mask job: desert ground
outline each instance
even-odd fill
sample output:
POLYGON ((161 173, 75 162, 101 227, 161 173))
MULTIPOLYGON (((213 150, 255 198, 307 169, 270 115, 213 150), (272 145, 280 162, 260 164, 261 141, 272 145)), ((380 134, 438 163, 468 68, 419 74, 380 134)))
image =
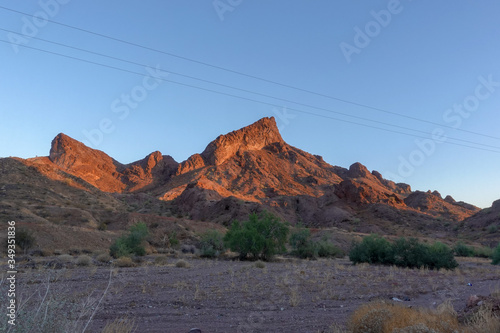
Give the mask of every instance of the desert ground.
MULTIPOLYGON (((19 308, 16 329, 9 332, 21 332, 32 325, 33 332, 59 332, 68 328, 73 331, 100 332, 111 323, 120 324, 134 332, 158 332, 187 333, 193 328, 199 328, 203 332, 341 332, 353 311, 363 304, 377 300, 417 307, 436 308, 444 302, 450 302, 459 314, 471 295, 500 295, 500 266, 492 266, 489 260, 474 258, 458 258, 460 266, 454 270, 405 269, 393 267, 362 264, 354 265, 346 258, 312 260, 278 257, 272 262, 239 261, 228 258, 215 260, 198 258, 189 254, 176 253, 148 255, 130 267, 120 267, 131 263, 103 262, 96 260, 96 255, 64 255, 47 257, 31 257, 19 263, 17 290, 19 308)), ((1 309, 5 309, 7 286, 4 273, 0 290, 1 309)), ((6 330, 6 325, 3 320, 1 329, 6 330)))

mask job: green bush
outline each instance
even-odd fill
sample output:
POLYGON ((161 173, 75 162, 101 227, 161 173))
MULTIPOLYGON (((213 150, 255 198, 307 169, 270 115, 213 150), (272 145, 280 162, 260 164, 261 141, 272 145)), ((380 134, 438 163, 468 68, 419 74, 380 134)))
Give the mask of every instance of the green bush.
POLYGON ((428 247, 427 258, 425 264, 427 268, 432 269, 439 269, 443 268, 448 269, 455 269, 458 265, 454 257, 453 251, 446 245, 440 242, 436 242, 428 247))
POLYGON ((391 259, 393 264, 400 267, 419 268, 425 265, 428 257, 428 250, 426 246, 418 242, 418 240, 414 238, 407 239, 401 238, 395 241, 392 245, 392 252, 391 259))
POLYGON ((130 227, 128 234, 120 237, 111 245, 110 250, 110 255, 116 258, 133 255, 137 255, 142 256, 146 253, 144 246, 145 240, 149 233, 147 226, 143 223, 138 223, 130 227))
POLYGON ((243 222, 242 224, 237 221, 233 223, 224 238, 225 245, 234 252, 238 252, 240 259, 244 259, 251 255, 255 259, 269 260, 273 256, 278 253, 285 251, 285 245, 289 231, 288 226, 270 213, 265 212, 259 215, 255 214, 250 215, 248 221, 243 222))
POLYGON ((493 250, 492 259, 492 264, 495 265, 499 265, 500 263, 500 242, 497 247, 493 250))
POLYGON ((291 234, 289 242, 292 248, 292 252, 291 254, 296 256, 300 258, 315 258, 318 254, 318 249, 316 245, 311 241, 310 236, 310 229, 301 229, 291 234))
POLYGON ((200 256, 203 257, 213 258, 217 257, 225 251, 224 238, 223 234, 216 230, 210 230, 206 232, 201 236, 200 247, 200 256))
POLYGON ((481 247, 479 248, 473 248, 473 255, 474 257, 487 258, 491 258, 493 254, 493 249, 489 247, 481 247))
POLYGON ((20 228, 16 230, 15 241, 16 241, 16 245, 24 251, 24 253, 35 245, 36 241, 32 231, 30 230, 20 228))
POLYGON ((381 237, 374 234, 363 238, 362 243, 355 243, 354 242, 349 254, 349 258, 354 264, 361 263, 374 263, 389 264, 393 262, 391 258, 392 252, 391 245, 388 241, 381 237))
POLYGON ((322 239, 322 240, 316 243, 317 252, 319 257, 343 257, 344 253, 340 248, 336 246, 325 238, 322 239))
POLYGON ((169 243, 171 248, 175 247, 179 245, 179 241, 177 237, 177 234, 174 230, 169 236, 169 243))
POLYGON ((442 268, 449 269, 453 269, 458 266, 451 249, 443 243, 437 242, 430 246, 420 243, 414 238, 407 239, 401 238, 392 243, 376 235, 371 235, 364 238, 361 243, 355 243, 351 249, 349 256, 350 260, 354 263, 388 264, 403 267, 416 268, 425 267, 431 269, 438 269, 442 268))
POLYGON ((474 255, 474 250, 473 248, 468 246, 462 242, 460 241, 455 245, 453 249, 456 256, 465 257, 470 257, 474 255))

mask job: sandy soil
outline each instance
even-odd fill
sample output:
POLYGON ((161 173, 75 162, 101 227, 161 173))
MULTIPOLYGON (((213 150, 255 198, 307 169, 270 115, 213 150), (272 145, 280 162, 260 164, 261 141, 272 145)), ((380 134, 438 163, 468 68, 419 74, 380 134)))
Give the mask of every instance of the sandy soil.
MULTIPOLYGON (((90 266, 81 267, 71 264, 47 269, 60 261, 53 258, 43 258, 41 262, 21 264, 17 284, 19 298, 26 301, 25 312, 35 311, 42 303, 49 305, 41 307, 50 315, 58 317, 48 319, 55 322, 70 318, 81 328, 89 322, 87 332, 101 332, 104 326, 118 318, 127 318, 135 323, 137 332, 164 332, 181 333, 197 327, 206 332, 328 332, 333 323, 344 325, 350 313, 362 304, 373 300, 382 299, 393 302, 392 297, 400 299, 406 305, 434 308, 446 300, 451 300, 456 310, 462 310, 469 295, 489 295, 494 288, 499 288, 500 266, 491 266, 487 260, 461 259, 459 268, 454 271, 411 270, 389 267, 362 265, 353 266, 347 259, 335 259, 311 261, 283 258, 275 262, 267 262, 262 269, 254 262, 149 256, 137 267, 120 268, 95 262, 90 266), (176 267, 178 260, 186 261, 189 267, 176 267)), ((6 282, 0 286, 1 296, 6 293, 6 282)), ((0 297, 2 310, 6 297, 0 297)))

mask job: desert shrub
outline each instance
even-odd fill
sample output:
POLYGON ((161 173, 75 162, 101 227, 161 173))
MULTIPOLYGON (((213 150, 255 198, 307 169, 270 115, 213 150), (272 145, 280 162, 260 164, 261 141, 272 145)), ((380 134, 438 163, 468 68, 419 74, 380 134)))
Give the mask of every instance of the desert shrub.
POLYGON ((157 266, 163 266, 167 264, 168 260, 166 256, 158 256, 154 258, 154 264, 157 266))
POLYGON ((187 268, 189 267, 189 263, 186 261, 181 259, 176 262, 175 266, 179 268, 187 268))
POLYGON ((382 302, 376 302, 363 305, 354 312, 349 319, 348 326, 350 332, 357 333, 373 332, 380 333, 434 333, 438 332, 443 333, 459 332, 459 325, 456 315, 448 311, 434 311, 422 309, 409 308, 398 304, 389 304, 382 302))
POLYGON ((80 255, 76 260, 76 264, 79 266, 88 266, 92 264, 92 258, 90 256, 86 255, 80 255))
POLYGON ((71 255, 79 255, 81 253, 81 249, 76 248, 72 248, 68 250, 68 253, 71 255))
POLYGON ((349 253, 349 259, 355 264, 364 262, 368 263, 372 263, 391 264, 392 262, 391 256, 392 254, 391 244, 383 238, 375 234, 368 236, 363 238, 362 243, 354 243, 349 253))
POLYGON ((224 238, 224 244, 234 252, 238 252, 240 259, 245 259, 250 254, 256 259, 269 260, 274 255, 285 251, 285 245, 289 230, 288 226, 272 214, 266 212, 258 215, 254 213, 250 215, 248 221, 243 222, 242 224, 237 221, 233 223, 224 238))
POLYGON ((177 238, 177 234, 174 230, 169 236, 168 238, 169 240, 170 247, 177 247, 179 244, 180 243, 178 237, 177 238))
POLYGON ((317 248, 314 243, 310 238, 310 229, 301 229, 292 233, 290 237, 289 242, 292 248, 292 252, 291 254, 296 256, 300 258, 315 258, 318 254, 317 248))
POLYGON ((472 247, 468 246, 461 241, 459 241, 454 247, 453 249, 454 253, 456 256, 465 257, 470 257, 474 255, 474 250, 472 247))
POLYGON ((103 221, 102 220, 98 226, 98 230, 104 231, 107 230, 107 223, 103 221))
POLYGON ((448 269, 455 269, 458 265, 454 257, 453 252, 448 246, 440 242, 436 242, 428 247, 427 256, 425 266, 430 269, 439 269, 443 268, 448 269))
POLYGON ((395 265, 399 267, 419 268, 424 267, 431 269, 438 269, 442 268, 449 269, 453 269, 458 266, 451 249, 443 243, 437 242, 430 246, 420 243, 414 238, 407 239, 401 238, 392 243, 376 235, 371 235, 364 238, 361 243, 354 243, 349 254, 350 260, 355 264, 364 262, 374 264, 384 264, 395 265))
POLYGON ((25 253, 30 249, 35 246, 36 242, 35 236, 34 236, 32 231, 27 229, 22 228, 18 228, 16 231, 15 239, 17 247, 18 245, 25 253))
POLYGON ((213 258, 217 257, 225 251, 224 237, 220 231, 214 230, 210 230, 206 232, 201 236, 200 247, 200 256, 203 257, 213 258))
POLYGON ((134 321, 135 320, 131 320, 124 318, 119 319, 115 319, 115 320, 106 324, 101 333, 131 333, 136 331, 137 330, 137 326, 134 321))
POLYGON ((265 263, 259 260, 260 261, 255 262, 255 267, 258 268, 262 269, 266 267, 265 263))
POLYGON ((114 261, 114 265, 118 267, 132 267, 136 266, 136 265, 130 257, 126 256, 122 257, 120 257, 116 260, 114 261))
POLYGON ((96 256, 96 260, 103 263, 106 263, 111 261, 111 256, 107 253, 101 253, 96 256))
POLYGON ((407 239, 401 238, 395 241, 392 246, 391 264, 401 267, 418 268, 425 266, 428 256, 428 250, 426 246, 418 242, 418 240, 414 238, 407 239))
POLYGON ((344 256, 344 252, 340 248, 336 246, 325 238, 316 243, 317 252, 319 257, 342 257, 344 256))
POLYGON ((473 255, 474 257, 487 258, 491 258, 493 254, 493 249, 489 247, 479 247, 477 248, 473 248, 473 255))
POLYGON ((500 263, 500 242, 497 247, 493 250, 492 259, 492 264, 495 265, 499 265, 500 263))
POLYGON ((62 254, 57 257, 57 260, 63 262, 72 262, 74 258, 72 258, 74 257, 68 254, 62 254))
POLYGON ((489 234, 490 233, 494 233, 498 231, 500 227, 497 225, 490 225, 487 230, 489 234))
POLYGON ((133 255, 137 255, 141 256, 145 255, 146 251, 144 245, 145 240, 149 233, 147 226, 143 223, 138 223, 130 227, 128 234, 120 237, 111 245, 110 250, 110 255, 116 258, 133 255))

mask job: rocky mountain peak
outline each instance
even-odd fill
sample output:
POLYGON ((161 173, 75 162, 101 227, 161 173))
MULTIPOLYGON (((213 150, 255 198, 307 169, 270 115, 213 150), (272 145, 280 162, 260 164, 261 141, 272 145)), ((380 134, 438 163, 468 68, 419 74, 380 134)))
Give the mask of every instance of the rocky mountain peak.
POLYGON ((265 117, 250 125, 224 135, 219 136, 207 146, 201 155, 206 164, 213 165, 220 165, 229 158, 235 155, 238 151, 253 150, 259 150, 273 143, 284 143, 276 124, 274 117, 265 117))
POLYGON ((352 178, 357 178, 361 177, 365 178, 369 178, 371 175, 367 168, 362 164, 358 162, 357 162, 353 164, 349 167, 349 169, 348 176, 352 178))
POLYGON ((60 132, 52 141, 49 158, 53 163, 66 169, 69 169, 83 165, 87 166, 96 165, 103 167, 109 170, 123 167, 122 165, 101 151, 90 148, 86 146, 82 143, 60 132))

